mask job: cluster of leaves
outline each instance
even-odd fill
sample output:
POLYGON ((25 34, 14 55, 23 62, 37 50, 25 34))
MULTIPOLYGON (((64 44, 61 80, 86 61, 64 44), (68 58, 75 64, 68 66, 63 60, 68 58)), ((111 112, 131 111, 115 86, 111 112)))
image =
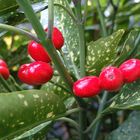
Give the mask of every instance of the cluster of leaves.
MULTIPOLYGON (((56 74, 53 78, 52 81, 42 86, 40 90, 18 91, 17 86, 21 83, 16 84, 10 79, 6 82, 11 88, 12 93, 4 93, 8 91, 5 84, 0 83, 1 90, 0 91, 0 128, 0 139, 10 139, 14 138, 16 139, 36 138, 43 139, 47 131, 50 127, 53 121, 64 114, 66 110, 74 105, 75 101, 72 95, 68 94, 66 87, 60 76, 56 74)), ((90 5, 87 10, 87 20, 85 28, 87 40, 92 42, 87 44, 86 55, 86 69, 87 75, 92 75, 90 74, 98 75, 103 67, 110 65, 119 65, 121 62, 130 57, 136 57, 140 58, 139 49, 139 41, 140 37, 139 32, 139 28, 135 29, 132 28, 138 26, 139 18, 140 14, 138 13, 140 8, 140 3, 135 3, 131 0, 129 1, 125 0, 121 1, 118 7, 116 0, 114 0, 114 3, 118 8, 116 12, 111 2, 107 2, 107 0, 101 0, 101 5, 102 9, 106 14, 109 10, 109 14, 106 18, 106 26, 111 32, 113 23, 115 25, 113 29, 115 32, 109 36, 98 39, 100 30, 99 18, 96 6, 93 14, 90 5), (116 21, 112 21, 114 16, 116 21), (90 41, 96 39, 96 41, 90 41), (119 29, 124 28, 126 29, 119 29)), ((79 37, 76 24, 73 20, 63 8, 57 5, 54 10, 55 18, 55 25, 59 27, 63 34, 65 39, 65 45, 62 51, 64 56, 61 56, 65 65, 69 68, 71 75, 77 75, 75 69, 79 70, 79 37)), ((0 52, 0 56, 7 61, 11 71, 11 74, 16 78, 15 74, 18 67, 21 64, 29 61, 26 49, 28 39, 2 30, 0 30, 0 52), (10 44, 7 43, 11 40, 10 44)), ((118 110, 135 109, 139 109, 140 104, 139 95, 139 81, 130 85, 125 85, 118 95, 113 98, 113 101, 107 109, 105 109, 104 113, 116 112, 118 110)), ((22 10, 18 6, 15 0, 0 1, 0 16, 1 14, 0 22, 15 26, 26 27, 26 30, 30 30, 27 20, 22 10)), ((36 13, 45 7, 45 3, 38 0, 33 0, 33 7, 36 13)), ((125 129, 126 126, 121 126, 118 130, 113 132, 109 137, 109 140, 116 140, 115 137, 123 132, 119 130, 125 129)), ((46 26, 47 21, 46 16, 47 11, 44 10, 39 16, 43 25, 46 26)), ((66 0, 55 0, 55 3, 60 4, 71 10, 66 0)), ((127 123, 131 122, 136 120, 130 116, 127 123)), ((127 139, 129 135, 124 138, 123 134, 117 139, 127 139)), ((135 123, 138 129, 140 124, 135 123)), ((135 113, 136 118, 140 114, 135 113)), ((137 133, 135 130, 132 134, 137 133)))

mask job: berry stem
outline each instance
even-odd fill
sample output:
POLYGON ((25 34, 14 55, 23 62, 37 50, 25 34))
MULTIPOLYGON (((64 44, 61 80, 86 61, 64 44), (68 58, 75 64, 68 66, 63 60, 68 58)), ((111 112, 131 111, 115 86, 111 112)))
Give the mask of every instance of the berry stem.
POLYGON ((40 42, 38 38, 32 34, 22 29, 12 26, 0 23, 0 28, 6 30, 14 32, 19 34, 24 35, 31 39, 37 41, 35 42, 40 42))
MULTIPOLYGON (((105 105, 108 97, 108 92, 106 91, 104 91, 103 97, 102 97, 98 111, 97 116, 100 116, 102 111, 103 111, 105 105)), ((93 128, 93 132, 92 135, 93 133, 91 140, 96 140, 99 132, 101 121, 101 120, 100 118, 96 124, 95 128, 93 128)))
POLYGON ((75 6, 76 13, 78 21, 78 25, 76 26, 78 26, 79 38, 79 43, 80 57, 80 77, 84 77, 86 74, 85 69, 86 55, 86 45, 85 40, 84 27, 84 23, 82 21, 81 5, 81 1, 78 1, 75 6))
MULTIPOLYGON (((86 74, 85 70, 86 54, 85 36, 84 31, 84 23, 82 21, 82 15, 81 11, 82 13, 81 4, 81 0, 77 1, 75 1, 73 0, 75 7, 75 11, 77 16, 78 22, 77 27, 78 25, 79 38, 79 42, 80 58, 80 77, 84 77, 86 74)), ((80 128, 79 132, 80 136, 80 140, 86 140, 87 138, 87 136, 83 133, 82 133, 85 129, 87 125, 87 115, 85 110, 83 110, 79 112, 79 122, 80 128)))
MULTIPOLYGON (((96 123, 93 123, 96 122, 96 119, 94 120, 93 121, 89 127, 88 129, 87 127, 87 131, 89 131, 95 124, 95 129, 93 129, 93 131, 92 140, 96 140, 97 138, 97 136, 99 132, 98 130, 100 129, 101 121, 102 118, 101 113, 104 108, 105 105, 107 100, 108 94, 109 93, 105 91, 103 94, 103 96, 101 100, 100 106, 99 106, 97 118, 98 118, 97 121, 98 121, 96 125, 96 123)), ((93 0, 93 4, 95 1, 96 6, 97 6, 97 10, 99 15, 100 23, 101 23, 102 35, 105 37, 108 35, 105 22, 103 12, 102 14, 101 6, 99 0, 94 0, 96 1, 93 0)))
POLYGON ((87 128, 84 132, 85 133, 87 133, 95 126, 99 119, 101 119, 102 116, 100 115, 101 116, 96 116, 96 117, 92 122, 87 128))
MULTIPOLYGON (((42 44, 46 49, 52 59, 52 60, 54 63, 61 76, 65 82, 66 84, 68 89, 72 92, 72 86, 73 82, 71 77, 67 71, 57 53, 56 49, 53 47, 52 42, 50 38, 51 34, 49 33, 49 37, 46 41, 46 34, 43 29, 43 28, 40 23, 31 6, 30 2, 27 0, 17 0, 17 1, 23 10, 24 10, 25 14, 29 20, 33 27, 36 33, 42 44)), ((49 4, 48 8, 49 12, 49 22, 52 22, 50 23, 49 23, 49 27, 52 27, 49 30, 49 32, 53 31, 52 30, 53 23, 52 19, 53 21, 53 15, 50 14, 53 14, 53 1, 51 0, 49 0, 49 4)))
MULTIPOLYGON (((31 6, 30 2, 27 0, 17 0, 18 4, 20 5, 28 19, 32 25, 37 35, 40 40, 40 41, 42 44, 46 49, 51 58, 54 63, 55 66, 63 80, 66 84, 67 88, 72 92, 70 93, 73 93, 72 88, 73 82, 72 78, 68 72, 68 71, 61 60, 55 48, 52 43, 51 39, 49 39, 50 38, 50 34, 47 40, 46 37, 46 33, 43 29, 43 28, 40 23, 31 6)), ((49 14, 53 14, 52 9, 53 11, 53 1, 51 0, 49 0, 48 10, 50 11, 49 14)), ((76 98, 80 104, 84 104, 84 101, 80 98, 76 98)), ((53 22, 52 20, 54 15, 49 15, 49 18, 51 18, 47 21, 52 22, 53 22)), ((49 23, 49 26, 52 28, 53 23, 49 23)), ((50 30, 49 32, 51 32, 50 30)))
POLYGON ((87 128, 84 132, 84 133, 88 133, 92 128, 93 130, 93 131, 92 134, 93 132, 92 139, 90 140, 96 140, 97 138, 98 133, 100 128, 101 120, 104 115, 103 112, 104 106, 105 106, 108 95, 108 93, 109 92, 105 91, 102 98, 100 102, 100 104, 96 118, 92 121, 92 122, 87 128))
POLYGON ((80 77, 84 77, 86 74, 85 68, 86 56, 86 48, 85 44, 84 29, 84 24, 82 23, 78 25, 79 34, 80 40, 79 39, 80 43, 80 77))

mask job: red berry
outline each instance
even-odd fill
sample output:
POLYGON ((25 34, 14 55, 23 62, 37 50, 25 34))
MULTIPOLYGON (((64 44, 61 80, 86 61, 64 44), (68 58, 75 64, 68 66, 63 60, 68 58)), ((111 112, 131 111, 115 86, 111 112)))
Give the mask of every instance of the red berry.
MULTIPOLYGON (((60 49, 61 49, 64 44, 64 38, 61 32, 58 28, 54 27, 53 30, 52 37, 52 41, 55 48, 59 50, 60 49)), ((48 28, 46 28, 45 30, 47 33, 48 28)))
POLYGON ((99 78, 95 76, 87 76, 75 82, 73 86, 73 91, 76 96, 83 97, 91 97, 96 95, 99 94, 100 90, 99 82, 99 78))
POLYGON ((107 90, 111 92, 112 91, 116 91, 120 89, 120 88, 123 84, 123 77, 122 73, 118 68, 109 66, 109 67, 104 68, 100 74, 99 78, 100 80, 100 85, 103 90, 107 90))
POLYGON ((47 82, 52 78, 53 74, 53 70, 51 66, 47 63, 39 61, 38 62, 34 62, 29 64, 25 64, 20 67, 18 72, 18 76, 21 81, 27 84, 32 85, 39 85, 43 84, 47 82))
POLYGON ((47 63, 51 61, 51 60, 47 52, 44 47, 40 44, 34 41, 31 41, 28 45, 28 52, 33 59, 37 61, 42 61, 47 63))
POLYGON ((1 59, 0 60, 0 66, 8 67, 5 61, 1 59))
POLYGON ((136 59, 131 59, 124 62, 124 63, 120 65, 119 69, 120 69, 122 73, 124 78, 124 82, 128 83, 132 82, 136 80, 140 77, 140 60, 136 59))
POLYGON ((10 74, 8 68, 4 66, 0 66, 0 75, 2 75, 2 76, 6 81, 8 79, 10 74))

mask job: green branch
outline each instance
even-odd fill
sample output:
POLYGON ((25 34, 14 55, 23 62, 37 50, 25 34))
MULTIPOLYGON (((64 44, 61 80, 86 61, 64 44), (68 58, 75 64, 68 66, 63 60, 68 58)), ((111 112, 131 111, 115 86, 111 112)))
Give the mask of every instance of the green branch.
POLYGON ((84 23, 86 21, 88 9, 88 0, 85 0, 84 7, 84 12, 82 22, 84 23))
POLYGON ((30 33, 22 29, 12 26, 4 24, 1 24, 0 22, 0 29, 2 29, 14 32, 18 34, 24 35, 31 39, 31 40, 35 40, 36 42, 40 42, 40 41, 37 37, 30 33))
POLYGON ((97 116, 87 128, 84 132, 85 133, 87 133, 95 126, 99 119, 101 119, 102 116, 97 116))
POLYGON ((60 117, 62 118, 57 119, 57 121, 65 121, 73 125, 74 127, 75 125, 75 129, 76 127, 78 131, 79 129, 79 124, 75 121, 69 118, 65 117, 60 117))
MULTIPOLYGON (((97 116, 101 116, 101 114, 103 110, 107 100, 108 94, 108 93, 106 90, 103 95, 102 99, 100 103, 98 111, 97 116)), ((101 117, 99 117, 98 121, 95 128, 93 128, 93 134, 91 140, 96 140, 99 132, 101 121, 101 117)))
POLYGON ((80 41, 79 39, 80 43, 80 77, 84 77, 86 74, 85 68, 86 58, 86 47, 84 33, 84 25, 83 24, 79 24, 78 26, 80 41))
MULTIPOLYGON (((81 0, 77 1, 73 0, 75 7, 75 11, 77 16, 78 22, 77 27, 78 25, 79 39, 79 43, 80 59, 80 77, 84 77, 86 74, 85 68, 86 56, 86 46, 85 39, 84 28, 84 24, 82 20, 82 15, 81 11, 82 13, 81 4, 81 0)), ((82 133, 85 129, 87 125, 87 115, 85 110, 83 110, 79 112, 79 122, 80 128, 79 132, 80 136, 80 140, 86 140, 87 138, 87 136, 83 133, 82 133)))
POLYGON ((103 31, 103 36, 107 36, 106 23, 105 25, 104 15, 102 13, 100 4, 99 0, 93 0, 94 3, 95 1, 97 8, 97 12, 98 10, 99 18, 101 23, 102 33, 103 31))
POLYGON ((78 21, 78 25, 76 26, 78 26, 79 38, 79 43, 80 57, 80 77, 84 77, 86 74, 85 69, 86 55, 86 45, 85 40, 84 27, 84 23, 82 21, 82 15, 81 10, 82 12, 81 5, 81 1, 78 1, 75 5, 75 9, 78 21))
POLYGON ((121 0, 118 0, 116 6, 113 1, 114 0, 110 0, 110 4, 112 5, 114 11, 112 17, 112 26, 110 30, 110 35, 112 33, 114 29, 115 21, 118 9, 118 8, 120 1, 121 0))
MULTIPOLYGON (((94 120, 93 121, 89 127, 87 128, 86 132, 88 132, 95 124, 95 128, 93 128, 94 130, 92 137, 92 140, 96 140, 100 127, 101 121, 102 116, 101 115, 102 110, 103 110, 107 99, 108 93, 105 91, 101 100, 101 101, 98 111, 97 118, 94 120), (98 124, 97 122, 98 120, 98 124)), ((108 35, 106 27, 106 25, 103 13, 102 12, 100 2, 99 0, 93 0, 93 4, 95 1, 97 8, 97 10, 98 12, 101 25, 102 32, 104 37, 106 37, 108 35)))
POLYGON ((48 0, 48 26, 47 37, 51 42, 52 40, 52 35, 54 20, 54 3, 53 5, 54 1, 55 0, 48 0))
POLYGON ((75 108, 67 111, 66 112, 63 116, 67 116, 77 112, 79 112, 84 109, 80 108, 75 108))

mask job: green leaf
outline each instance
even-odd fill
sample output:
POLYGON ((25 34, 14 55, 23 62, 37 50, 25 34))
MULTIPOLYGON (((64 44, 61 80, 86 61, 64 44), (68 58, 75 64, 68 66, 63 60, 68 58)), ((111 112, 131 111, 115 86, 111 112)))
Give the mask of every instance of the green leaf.
POLYGON ((115 19, 117 29, 122 28, 127 29, 129 28, 130 30, 130 28, 139 27, 137 26, 139 21, 138 22, 137 17, 139 17, 140 3, 135 1, 130 1, 132 2, 128 1, 125 1, 125 4, 122 4, 122 7, 119 3, 119 9, 117 13, 116 20, 115 19), (130 18, 133 17, 133 18, 131 21, 130 18))
MULTIPOLYGON (((65 39, 65 44, 67 48, 68 53, 72 53, 70 54, 65 55, 67 56, 71 55, 69 56, 74 60, 72 61, 76 61, 78 56, 79 46, 79 38, 77 26, 69 15, 65 10, 58 6, 55 6, 54 13, 55 13, 55 17, 56 21, 55 22, 58 27, 59 27, 63 34, 65 39), (76 54, 74 53, 77 52, 76 54)), ((68 5, 67 0, 55 0, 55 2, 60 4, 64 6, 70 10, 71 10, 69 6, 68 5)))
POLYGON ((66 92, 67 88, 64 86, 65 84, 61 78, 60 76, 53 76, 52 80, 50 80, 54 83, 49 82, 43 85, 42 84, 41 90, 46 90, 44 91, 54 93, 59 96, 62 101, 65 104, 66 108, 70 108, 73 104, 75 101, 75 99, 74 99, 72 94, 67 91, 66 92))
MULTIPOLYGON (((14 11, 19 7, 16 1, 17 0, 0 0, 0 15, 1 15, 5 14, 9 12, 9 13, 14 11)), ((42 0, 40 0, 30 0, 33 2, 38 2, 42 0)))
POLYGON ((1 140, 10 139, 17 136, 26 131, 31 129, 36 126, 44 122, 55 119, 59 115, 65 112, 65 106, 63 103, 56 94, 50 93, 45 92, 47 91, 35 90, 30 90, 28 91, 24 91, 8 93, 1 93, 0 96, 0 138, 1 140))
POLYGON ((119 93, 113 98, 113 102, 111 104, 105 111, 106 112, 114 111, 119 110, 124 110, 129 109, 133 110, 134 109, 138 109, 139 111, 140 107, 140 81, 135 81, 137 82, 132 82, 134 83, 124 85, 120 92, 121 93, 119 93))
POLYGON ((97 75, 99 74, 102 68, 113 63, 117 56, 118 45, 122 37, 125 32, 122 28, 121 30, 119 30, 111 35, 107 37, 101 38, 98 40, 94 42, 89 43, 87 50, 87 69, 88 75, 94 74, 97 75))
POLYGON ((0 15, 14 10, 18 7, 16 0, 5 0, 7 1, 3 0, 0 0, 0 15))
POLYGON ((45 84, 41 87, 41 90, 45 90, 47 92, 52 92, 56 94, 61 97, 61 101, 62 100, 66 97, 68 96, 68 98, 70 94, 65 90, 63 88, 67 89, 64 85, 64 83, 60 76, 52 76, 54 77, 50 80, 53 82, 49 82, 45 84))
POLYGON ((30 138, 33 139, 38 139, 36 138, 41 139, 43 139, 44 138, 46 134, 48 129, 50 128, 51 122, 52 121, 48 121, 48 122, 43 123, 36 127, 28 131, 27 131, 21 135, 13 139, 14 140, 27 140, 27 138, 30 139, 30 138))
POLYGON ((128 118, 120 127, 115 130, 108 136, 107 140, 139 140, 140 138, 140 133, 139 135, 140 131, 139 133, 140 127, 140 122, 139 120, 140 116, 140 112, 132 112, 128 118))
POLYGON ((134 57, 134 53, 131 52, 134 51, 134 48, 136 52, 137 51, 136 49, 138 41, 137 43, 137 39, 139 39, 139 31, 140 31, 137 27, 136 29, 128 30, 130 31, 126 32, 122 39, 120 44, 119 44, 121 47, 120 53, 118 58, 115 60, 115 64, 119 65, 127 59, 128 59, 128 55, 130 57, 134 57))

